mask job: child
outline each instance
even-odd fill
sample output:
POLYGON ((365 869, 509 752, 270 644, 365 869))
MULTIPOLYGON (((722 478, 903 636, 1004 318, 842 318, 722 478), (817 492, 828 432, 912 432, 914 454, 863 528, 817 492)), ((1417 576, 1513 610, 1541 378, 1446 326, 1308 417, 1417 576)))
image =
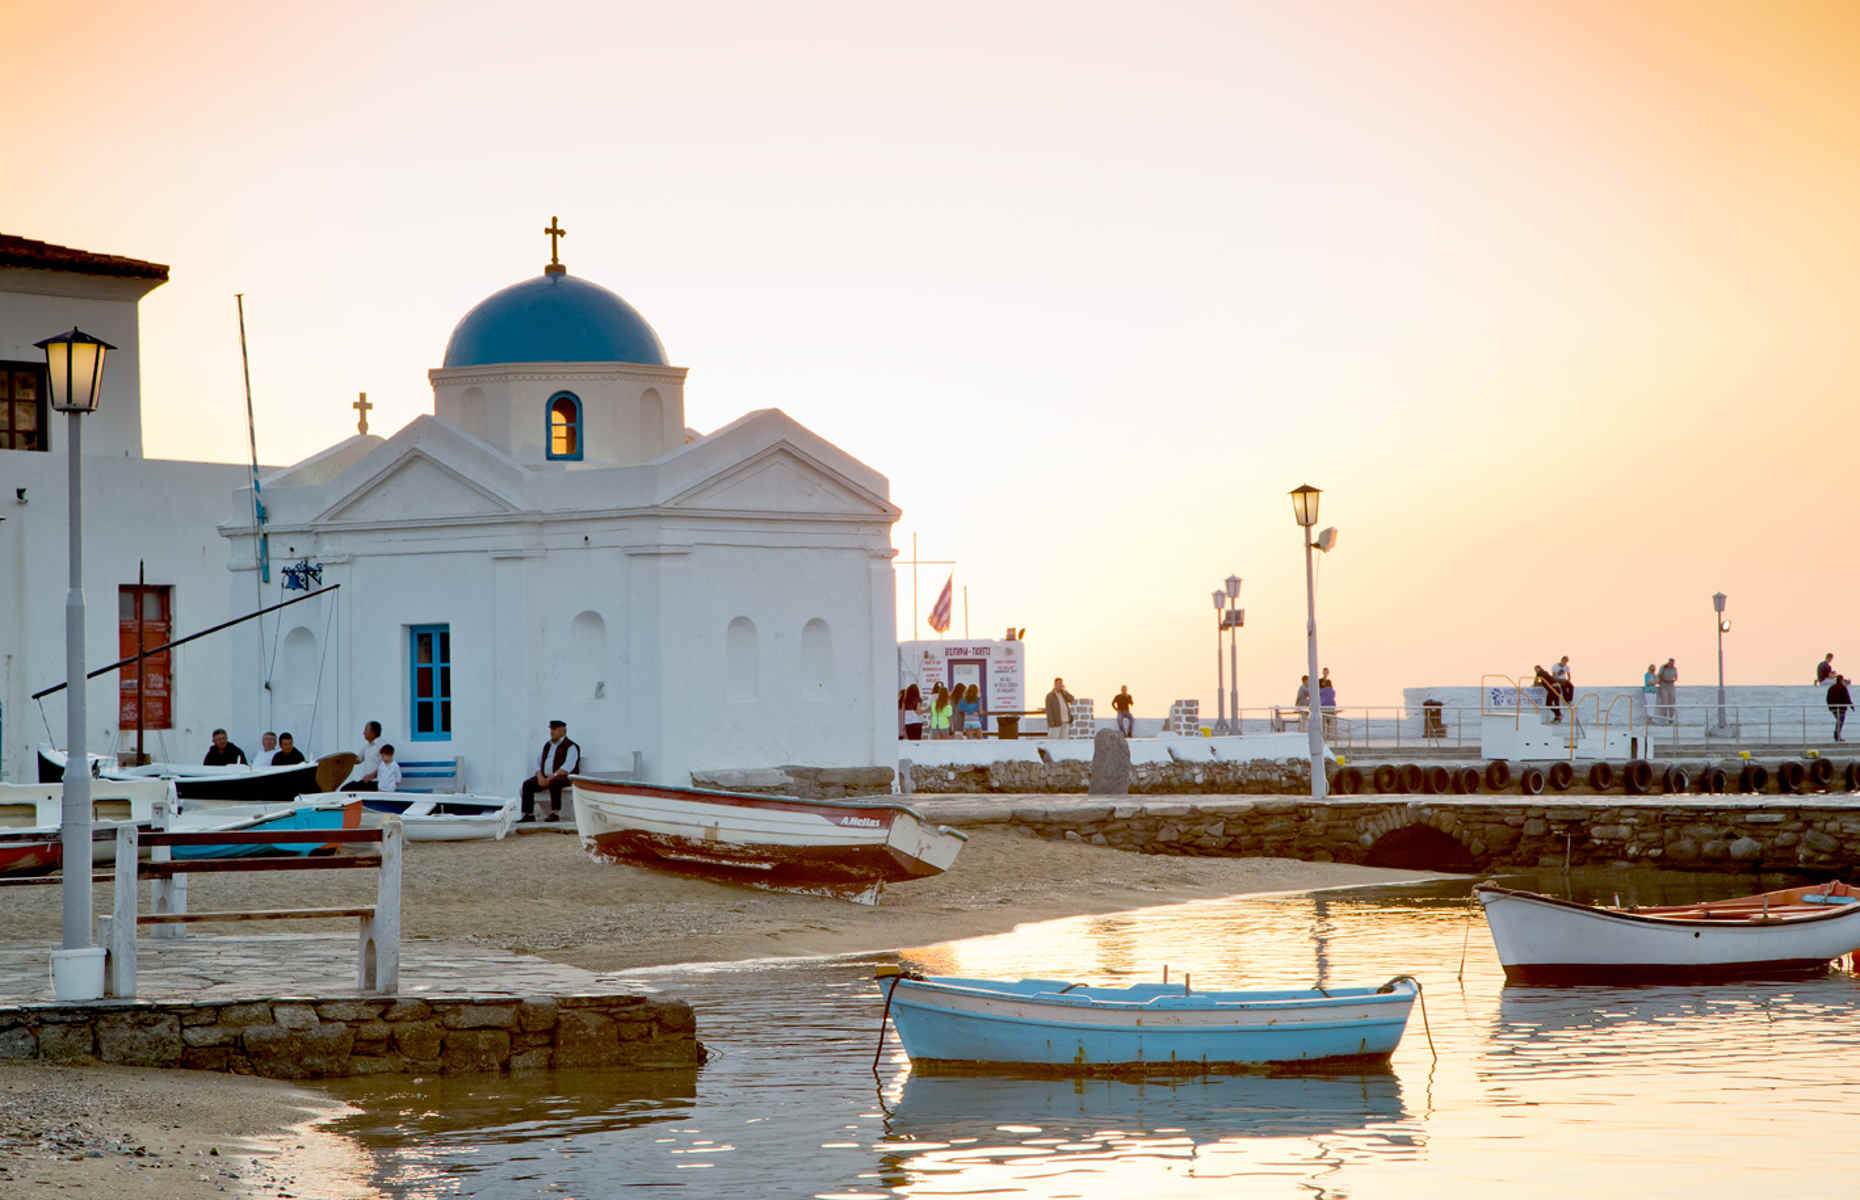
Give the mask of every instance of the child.
POLYGON ((380 749, 380 766, 376 777, 377 789, 381 792, 397 792, 401 777, 401 769, 395 760, 395 748, 390 744, 383 744, 380 749))

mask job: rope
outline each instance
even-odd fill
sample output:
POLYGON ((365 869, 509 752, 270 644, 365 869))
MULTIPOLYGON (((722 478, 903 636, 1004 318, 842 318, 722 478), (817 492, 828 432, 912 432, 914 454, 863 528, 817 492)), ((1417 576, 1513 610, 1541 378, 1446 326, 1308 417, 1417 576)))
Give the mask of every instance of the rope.
MULTIPOLYGON (((334 614, 333 602, 326 613, 326 622, 319 660, 316 684, 313 696, 313 708, 309 733, 310 738, 314 739, 318 728, 317 722, 320 709, 321 683, 329 646, 329 632, 334 614)), ((313 740, 307 744, 316 745, 313 740)))
POLYGON ((905 977, 901 974, 892 977, 891 984, 887 992, 879 1032, 878 1041, 871 1069, 876 1080, 879 1076, 878 1069, 882 1054, 885 1032, 893 997, 898 983, 905 977))
POLYGON ((1463 983, 1464 975, 1464 969, 1467 953, 1471 925, 1474 911, 1479 902, 1476 896, 1470 900, 1463 934, 1462 951, 1456 980, 1463 983))
POLYGON ((1378 993, 1392 991, 1396 984, 1403 981, 1414 983, 1423 1018, 1424 1031, 1433 1057, 1437 1063, 1438 1055, 1433 1042, 1425 1004, 1424 991, 1421 981, 1411 974, 1401 974, 1393 977, 1378 989, 1378 993))
POLYGON ((37 700, 37 704, 41 717, 46 729, 48 743, 56 747, 56 742, 49 722, 49 718, 44 709, 44 702, 42 697, 37 700))

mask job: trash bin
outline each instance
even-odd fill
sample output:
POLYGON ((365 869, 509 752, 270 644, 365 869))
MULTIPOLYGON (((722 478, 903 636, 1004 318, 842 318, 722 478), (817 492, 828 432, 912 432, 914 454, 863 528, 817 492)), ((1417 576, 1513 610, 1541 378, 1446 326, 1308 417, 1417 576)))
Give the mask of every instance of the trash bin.
POLYGON ((997 715, 995 719, 997 727, 997 737, 1002 740, 1018 740, 1020 736, 1019 727, 1020 715, 997 715))

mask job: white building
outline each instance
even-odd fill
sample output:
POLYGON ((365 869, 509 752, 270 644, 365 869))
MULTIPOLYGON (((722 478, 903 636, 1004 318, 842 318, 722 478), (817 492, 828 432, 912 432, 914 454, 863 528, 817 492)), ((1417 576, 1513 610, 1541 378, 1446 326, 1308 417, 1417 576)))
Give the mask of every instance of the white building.
MULTIPOLYGON (((94 552, 87 578, 134 577, 132 546, 145 546, 153 583, 160 559, 205 555, 216 577, 211 612, 181 605, 199 582, 174 583, 174 629, 182 633, 284 598, 282 566, 306 560, 340 590, 175 652, 176 757, 198 755, 215 723, 251 750, 263 729, 290 730, 315 753, 355 745, 363 721, 379 719, 403 760, 460 759, 462 783, 475 790, 511 791, 530 769, 551 717, 566 720, 590 770, 630 768, 638 751, 648 779, 687 783, 691 770, 778 765, 878 765, 893 758, 895 646, 888 481, 776 410, 759 410, 703 438, 685 429, 683 368, 669 366, 654 330, 621 298, 552 264, 541 276, 499 291, 463 317, 433 372, 434 409, 385 440, 363 433, 262 478, 272 579, 258 584, 248 481, 239 467, 176 463, 176 498, 211 495, 210 515, 190 509, 147 523, 139 506, 115 504, 124 538, 94 552)), ((38 611, 34 640, 0 625, 0 651, 29 656, 32 687, 7 687, 7 766, 44 731, 17 730, 20 696, 61 675, 62 507, 35 524, 29 561, 38 611)), ((132 458, 86 478, 90 530, 124 485, 150 465, 132 458)), ((114 614, 99 620, 93 585, 92 661, 113 659, 114 614)), ((73 320, 32 314, 28 336, 0 343, 5 357, 73 320)), ((113 357, 106 376, 107 404, 135 405, 113 357)), ((62 479, 62 455, 13 454, 0 459, 34 458, 49 478, 62 479)), ((92 702, 94 724, 117 714, 92 702)), ((117 740, 115 722, 91 735, 117 740)))

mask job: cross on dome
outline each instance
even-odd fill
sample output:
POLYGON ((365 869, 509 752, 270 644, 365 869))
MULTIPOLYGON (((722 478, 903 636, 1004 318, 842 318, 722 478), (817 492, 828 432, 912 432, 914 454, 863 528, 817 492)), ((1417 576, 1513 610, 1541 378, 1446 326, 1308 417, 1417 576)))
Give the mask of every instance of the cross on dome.
POLYGON ((358 433, 365 436, 368 432, 368 411, 375 407, 372 403, 368 401, 365 392, 360 392, 358 401, 353 403, 351 407, 357 410, 359 415, 358 424, 358 433))
POLYGON ((558 239, 566 235, 566 231, 559 226, 558 219, 552 215, 550 226, 542 231, 550 238, 551 246, 551 263, 544 269, 551 273, 562 273, 565 269, 559 260, 558 249, 558 239))

